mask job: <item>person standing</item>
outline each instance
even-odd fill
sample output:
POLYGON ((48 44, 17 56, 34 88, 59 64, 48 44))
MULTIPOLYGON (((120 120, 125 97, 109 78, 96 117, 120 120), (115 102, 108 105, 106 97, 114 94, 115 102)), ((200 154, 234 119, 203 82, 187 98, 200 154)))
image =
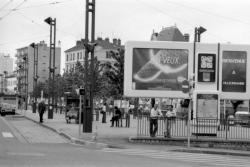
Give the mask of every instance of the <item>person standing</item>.
POLYGON ((119 120, 121 117, 121 112, 116 105, 114 109, 114 114, 110 121, 111 121, 111 126, 112 128, 114 126, 114 122, 116 122, 116 126, 119 126, 119 120))
POLYGON ((156 104, 152 105, 152 107, 150 111, 150 135, 151 137, 155 137, 158 129, 158 121, 157 123, 158 119, 159 114, 160 116, 159 110, 158 110, 156 105, 154 105, 156 104))
POLYGON ((40 123, 43 123, 43 115, 46 109, 46 104, 45 106, 44 100, 41 100, 41 101, 38 106, 39 117, 40 119, 40 123))
POLYGON ((102 107, 102 112, 103 116, 102 119, 102 123, 106 123, 106 103, 104 103, 102 107))

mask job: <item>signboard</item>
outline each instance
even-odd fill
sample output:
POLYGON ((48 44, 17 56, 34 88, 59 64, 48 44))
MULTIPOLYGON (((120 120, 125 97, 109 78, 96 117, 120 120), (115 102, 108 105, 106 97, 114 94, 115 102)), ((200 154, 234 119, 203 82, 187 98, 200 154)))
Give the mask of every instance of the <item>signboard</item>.
POLYGON ((188 93, 190 88, 189 87, 189 82, 186 80, 185 79, 182 83, 182 92, 184 93, 188 93))
POLYGON ((133 48, 133 60, 132 79, 133 85, 132 89, 137 90, 160 90, 177 91, 181 91, 182 81, 188 77, 188 50, 184 49, 169 49, 137 48, 133 48))
POLYGON ((198 82, 215 82, 216 66, 216 55, 214 54, 201 53, 199 54, 198 55, 198 82))
POLYGON ((197 117, 200 118, 212 118, 216 119, 218 115, 218 94, 197 94, 197 117))
POLYGON ((246 92, 246 75, 247 57, 247 53, 244 51, 223 51, 222 56, 222 91, 225 92, 246 92))

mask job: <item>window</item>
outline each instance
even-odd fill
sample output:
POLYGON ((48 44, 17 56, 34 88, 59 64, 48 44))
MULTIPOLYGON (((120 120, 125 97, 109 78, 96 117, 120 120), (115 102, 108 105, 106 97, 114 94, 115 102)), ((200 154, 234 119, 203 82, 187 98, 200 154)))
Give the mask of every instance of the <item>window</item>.
POLYGON ((75 60, 75 53, 73 53, 73 60, 75 60))
POLYGON ((80 52, 80 59, 83 59, 82 54, 82 52, 80 52))
POLYGON ((106 57, 107 59, 111 59, 111 56, 110 51, 106 51, 106 57))
POLYGON ((77 60, 79 60, 79 51, 77 54, 77 60))
POLYGON ((66 61, 70 60, 69 59, 69 55, 67 53, 66 57, 66 61))

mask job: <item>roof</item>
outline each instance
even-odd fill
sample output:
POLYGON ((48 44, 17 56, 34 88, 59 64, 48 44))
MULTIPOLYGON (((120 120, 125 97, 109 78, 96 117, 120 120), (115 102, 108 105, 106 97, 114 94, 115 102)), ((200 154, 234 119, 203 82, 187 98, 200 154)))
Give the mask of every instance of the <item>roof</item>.
MULTIPOLYGON (((108 38, 102 39, 103 38, 99 38, 96 40, 94 41, 96 42, 98 46, 102 47, 102 49, 109 50, 115 50, 119 48, 120 48, 124 47, 117 42, 120 39, 116 40, 118 39, 113 39, 113 43, 110 42, 108 38)), ((79 40, 81 41, 77 41, 75 46, 65 51, 65 52, 69 52, 82 50, 85 49, 84 42, 86 41, 83 39, 79 40)))
POLYGON ((185 41, 185 39, 183 35, 180 31, 176 26, 171 26, 173 27, 168 27, 164 28, 158 33, 153 33, 151 39, 157 40, 158 41, 185 41))

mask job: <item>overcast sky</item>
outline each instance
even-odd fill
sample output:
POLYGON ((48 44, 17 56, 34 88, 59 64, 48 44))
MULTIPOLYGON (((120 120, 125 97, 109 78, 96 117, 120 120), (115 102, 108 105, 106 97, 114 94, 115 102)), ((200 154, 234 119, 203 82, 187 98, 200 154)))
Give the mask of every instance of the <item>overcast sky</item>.
MULTIPOLYGON (((207 31, 201 36, 201 41, 205 43, 225 43, 230 42, 234 44, 250 44, 250 0, 96 0, 96 37, 120 38, 123 44, 129 40, 149 41, 153 30, 159 32, 163 27, 167 27, 175 25, 179 28, 182 33, 189 33, 191 41, 193 41, 194 28, 200 26, 206 27, 207 31)), ((64 51, 75 45, 76 40, 83 38, 85 33, 84 29, 85 19, 85 4, 86 0, 0 0, 0 53, 5 53, 14 56, 17 48, 25 47, 33 42, 45 41, 49 44, 49 26, 43 20, 48 17, 56 18, 57 22, 57 40, 61 41, 63 68, 64 66, 64 51)))

